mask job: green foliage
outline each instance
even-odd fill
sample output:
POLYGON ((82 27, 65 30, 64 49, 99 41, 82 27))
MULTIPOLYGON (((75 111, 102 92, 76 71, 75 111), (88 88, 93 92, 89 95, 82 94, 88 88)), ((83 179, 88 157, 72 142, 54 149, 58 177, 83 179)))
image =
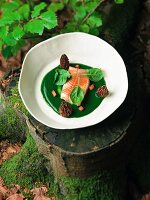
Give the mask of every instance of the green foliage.
POLYGON ((79 31, 88 33, 96 35, 99 35, 100 31, 100 27, 102 26, 103 22, 101 13, 95 11, 100 6, 101 2, 100 0, 88 1, 75 1, 71 0, 70 5, 74 13, 73 17, 71 19, 61 32, 68 32, 79 31))
MULTIPOLYGON (((12 54, 16 54, 21 47, 25 45, 25 38, 34 38, 42 35, 44 31, 49 39, 50 36, 56 35, 60 33, 79 31, 89 33, 95 35, 99 35, 102 30, 104 15, 99 11, 99 7, 103 1, 99 0, 92 0, 94 1, 84 0, 86 1, 74 0, 54 1, 47 3, 42 2, 38 3, 27 1, 29 3, 24 3, 20 0, 14 0, 9 2, 1 1, 0 6, 0 12, 1 10, 0 19, 0 50, 6 58, 10 57, 12 54), (58 29, 54 29, 58 24, 60 27, 58 25, 58 29), (57 18, 60 23, 59 25, 57 22, 57 18), (61 16, 66 15, 67 17, 61 16)), ((114 0, 115 4, 120 4, 124 2, 123 0, 114 0)))
POLYGON ((25 38, 43 34, 44 29, 48 29, 49 30, 57 26, 57 18, 55 12, 56 8, 55 7, 53 12, 53 10, 47 10, 48 6, 47 4, 43 2, 39 4, 34 6, 34 10, 29 4, 25 4, 21 1, 17 0, 13 0, 12 2, 5 2, 1 3, 0 8, 2 15, 1 13, 0 20, 0 46, 4 56, 7 58, 12 54, 16 54, 21 47, 25 44, 25 38))

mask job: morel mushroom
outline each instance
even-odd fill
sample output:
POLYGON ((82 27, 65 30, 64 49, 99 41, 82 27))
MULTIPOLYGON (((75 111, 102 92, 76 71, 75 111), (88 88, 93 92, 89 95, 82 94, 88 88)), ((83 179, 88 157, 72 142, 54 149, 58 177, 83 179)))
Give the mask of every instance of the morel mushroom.
POLYGON ((97 91, 96 94, 99 98, 100 97, 104 98, 109 95, 109 92, 106 86, 104 85, 102 86, 100 86, 97 91))
POLYGON ((63 101, 60 106, 59 109, 59 114, 64 117, 69 117, 71 115, 72 111, 72 106, 66 102, 64 101, 63 101))
POLYGON ((64 69, 68 69, 69 65, 69 61, 68 57, 64 54, 63 54, 60 59, 60 67, 64 69))

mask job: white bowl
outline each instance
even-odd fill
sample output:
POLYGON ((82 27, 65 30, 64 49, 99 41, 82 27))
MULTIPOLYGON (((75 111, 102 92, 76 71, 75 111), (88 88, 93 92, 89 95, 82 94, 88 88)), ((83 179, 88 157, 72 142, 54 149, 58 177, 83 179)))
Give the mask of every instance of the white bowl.
POLYGON ((126 96, 128 88, 128 82, 125 64, 124 63, 121 57, 118 53, 113 47, 103 40, 95 36, 90 35, 85 33, 75 32, 73 33, 68 33, 57 36, 40 43, 32 48, 27 54, 25 58, 23 63, 22 70, 19 82, 19 91, 22 99, 27 109, 33 117, 42 123, 50 127, 60 129, 72 129, 90 126, 98 123, 102 121, 112 114, 122 103, 126 96), (83 117, 77 118, 65 118, 54 112, 52 108, 45 102, 41 93, 41 83, 45 75, 52 69, 59 65, 59 62, 61 54, 65 54, 69 57, 70 63, 78 63, 83 64, 94 67, 101 67, 104 71, 106 84, 111 94, 103 100, 99 107, 97 108, 91 113, 83 117))

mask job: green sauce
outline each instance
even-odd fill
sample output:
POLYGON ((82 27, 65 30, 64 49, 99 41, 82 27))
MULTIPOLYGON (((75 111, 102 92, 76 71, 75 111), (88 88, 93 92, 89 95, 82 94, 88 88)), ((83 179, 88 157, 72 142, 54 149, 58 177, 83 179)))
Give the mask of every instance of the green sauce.
MULTIPOLYGON (((41 91, 44 98, 47 103, 52 107, 55 112, 59 113, 59 107, 62 101, 62 99, 60 99, 60 95, 61 87, 54 84, 54 78, 55 70, 58 68, 60 68, 60 66, 58 66, 49 72, 48 72, 43 79, 41 86, 41 91), (54 98, 51 92, 52 92, 53 89, 57 94, 56 98, 55 96, 54 98)), ((96 96, 96 92, 99 87, 103 85, 106 85, 104 78, 97 82, 95 82, 93 83, 95 87, 94 90, 88 90, 86 95, 83 101, 82 100, 82 105, 84 108, 84 110, 83 111, 79 111, 78 107, 76 105, 72 105, 73 111, 71 115, 68 117, 72 118, 77 117, 81 117, 86 115, 94 111, 101 103, 103 99, 103 98, 98 97, 96 96)), ((88 69, 91 68, 91 67, 81 64, 79 64, 80 68, 84 69, 88 69)), ((71 64, 71 66, 75 66, 77 64, 71 64)), ((91 83, 92 85, 92 82, 91 83)))

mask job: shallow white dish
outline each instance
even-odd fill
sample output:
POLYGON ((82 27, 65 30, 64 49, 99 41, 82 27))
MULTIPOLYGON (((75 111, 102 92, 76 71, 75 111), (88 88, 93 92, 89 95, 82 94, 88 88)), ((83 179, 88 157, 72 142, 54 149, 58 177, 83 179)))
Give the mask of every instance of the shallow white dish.
POLYGON ((23 64, 20 78, 19 83, 19 91, 22 99, 27 109, 33 117, 42 123, 50 127, 61 129, 71 129, 80 128, 93 125, 98 123, 104 120, 110 115, 121 105, 125 98, 127 93, 128 87, 128 82, 125 64, 124 63, 121 57, 118 53, 113 47, 103 40, 97 37, 84 33, 75 32, 73 33, 68 33, 57 36, 40 43, 31 49, 27 54, 24 60, 23 64), (52 108, 45 102, 41 93, 41 84, 44 77, 49 71, 59 65, 59 61, 62 54, 66 54, 68 56, 70 63, 79 63, 87 65, 93 67, 99 67, 104 70, 106 84, 111 95, 110 95, 103 100, 99 107, 89 114, 83 117, 79 118, 65 118, 54 112, 52 108))

